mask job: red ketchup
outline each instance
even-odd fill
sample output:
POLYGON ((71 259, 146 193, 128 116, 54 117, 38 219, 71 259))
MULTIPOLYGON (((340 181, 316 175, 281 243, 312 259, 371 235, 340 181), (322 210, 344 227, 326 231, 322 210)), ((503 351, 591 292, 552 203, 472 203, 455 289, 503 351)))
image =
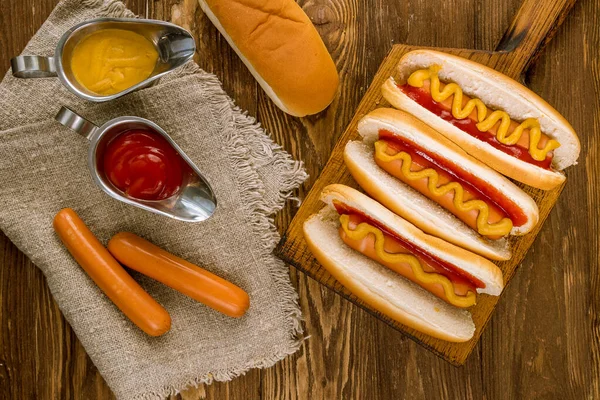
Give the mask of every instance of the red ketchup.
POLYGON ((482 132, 476 127, 477 123, 470 118, 460 119, 453 118, 453 115, 432 98, 431 93, 423 89, 404 84, 398 86, 400 90, 417 103, 431 112, 472 136, 489 144, 499 150, 505 153, 521 160, 545 169, 551 169, 551 165, 553 157, 551 151, 547 156, 545 160, 538 161, 533 158, 527 149, 518 145, 506 145, 498 141, 495 136, 487 132, 482 132))
POLYGON ((185 175, 189 169, 188 165, 166 139, 158 133, 150 130, 138 129, 132 129, 122 133, 110 141, 104 153, 103 164, 104 171, 109 181, 116 187, 130 197, 142 200, 163 200, 176 194, 180 189, 185 175))

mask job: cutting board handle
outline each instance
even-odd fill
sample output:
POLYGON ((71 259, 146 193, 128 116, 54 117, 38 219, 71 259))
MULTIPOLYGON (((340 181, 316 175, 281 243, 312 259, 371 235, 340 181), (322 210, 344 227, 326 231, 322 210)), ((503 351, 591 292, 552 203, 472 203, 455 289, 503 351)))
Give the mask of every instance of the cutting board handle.
POLYGON ((550 40, 577 0, 524 0, 510 26, 497 46, 496 51, 509 53, 500 69, 524 72, 537 57, 542 49, 550 40))

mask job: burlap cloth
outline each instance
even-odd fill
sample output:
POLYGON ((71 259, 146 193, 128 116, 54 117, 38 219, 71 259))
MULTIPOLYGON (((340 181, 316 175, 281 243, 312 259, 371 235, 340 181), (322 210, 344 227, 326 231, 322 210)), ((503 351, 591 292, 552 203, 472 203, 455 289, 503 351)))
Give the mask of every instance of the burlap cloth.
MULTIPOLYGON (((222 90, 216 77, 189 64, 157 85, 108 104, 94 105, 80 100, 63 88, 57 78, 18 80, 7 74, 0 86, 0 228, 42 271, 57 303, 100 372, 117 397, 139 399, 161 398, 197 384, 228 380, 252 368, 270 366, 298 349, 301 329, 297 296, 290 283, 287 267, 270 253, 278 239, 271 217, 306 177, 303 167, 275 144, 253 120, 240 112, 222 90), (130 231, 237 284, 249 293, 252 306, 242 319, 233 319, 211 310, 167 287, 137 274, 132 274, 152 296, 170 312, 172 319, 171 331, 159 338, 149 337, 132 324, 101 292, 71 257, 52 230, 52 217, 63 207, 73 207, 104 244, 117 231, 130 231), (152 214, 112 199, 93 184, 87 168, 87 140, 52 120, 62 104, 68 105, 98 125, 120 115, 135 115, 150 119, 165 129, 199 167, 216 192, 218 207, 213 217, 203 223, 185 223, 152 214)), ((81 21, 102 16, 132 16, 120 2, 66 0, 61 2, 28 45, 23 54, 52 55, 57 40, 69 27, 81 21)))

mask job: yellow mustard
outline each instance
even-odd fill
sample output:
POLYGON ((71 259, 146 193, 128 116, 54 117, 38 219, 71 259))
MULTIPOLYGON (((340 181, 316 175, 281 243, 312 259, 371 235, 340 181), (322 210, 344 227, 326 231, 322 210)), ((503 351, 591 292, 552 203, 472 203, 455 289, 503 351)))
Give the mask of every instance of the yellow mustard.
POLYGON ((148 78, 152 73, 158 59, 158 53, 154 44, 143 36, 131 31, 119 29, 105 29, 93 33, 81 40, 74 48, 70 63, 72 71, 77 81, 87 89, 97 94, 104 95, 111 95, 122 91, 148 78))
POLYGON ((476 303, 476 294, 470 291, 464 296, 456 295, 452 282, 445 276, 435 273, 429 273, 424 271, 419 261, 414 255, 401 253, 393 254, 386 252, 384 248, 385 238, 381 230, 365 222, 358 224, 353 231, 349 227, 349 217, 346 213, 340 216, 341 226, 348 237, 353 240, 361 240, 370 234, 375 235, 375 250, 378 258, 389 263, 408 263, 418 281, 429 284, 438 284, 442 286, 447 299, 451 304, 464 308, 472 306, 476 303))
POLYGON ((417 70, 410 75, 407 82, 410 86, 421 88, 425 80, 430 80, 432 98, 437 102, 442 102, 453 96, 451 113, 457 119, 467 118, 476 107, 478 122, 476 126, 480 132, 487 132, 501 119, 500 125, 497 130, 496 139, 501 143, 508 145, 514 145, 519 141, 525 129, 529 129, 529 152, 534 160, 544 161, 548 152, 560 147, 560 143, 551 138, 542 149, 537 148, 542 134, 538 120, 533 118, 526 118, 511 134, 507 136, 511 121, 510 116, 505 111, 495 110, 488 115, 488 108, 480 99, 472 98, 462 108, 463 98, 463 89, 455 83, 446 84, 444 88, 440 93, 440 81, 438 75, 441 66, 435 65, 425 69, 417 70))
POLYGON ((402 160, 401 172, 408 179, 412 181, 419 180, 424 178, 428 178, 428 188, 430 192, 437 196, 441 196, 449 192, 454 190, 454 195, 453 202, 456 208, 461 211, 466 212, 473 210, 478 210, 477 223, 477 230, 481 235, 498 236, 503 236, 508 234, 511 230, 513 226, 511 219, 505 218, 493 224, 488 223, 489 213, 489 205, 482 200, 474 199, 463 203, 464 189, 460 183, 456 182, 449 182, 446 184, 438 187, 439 177, 438 172, 431 168, 425 168, 419 171, 411 171, 412 157, 407 153, 402 151, 392 156, 386 153, 388 146, 384 141, 377 141, 375 144, 375 157, 384 162, 390 162, 396 160, 402 160))

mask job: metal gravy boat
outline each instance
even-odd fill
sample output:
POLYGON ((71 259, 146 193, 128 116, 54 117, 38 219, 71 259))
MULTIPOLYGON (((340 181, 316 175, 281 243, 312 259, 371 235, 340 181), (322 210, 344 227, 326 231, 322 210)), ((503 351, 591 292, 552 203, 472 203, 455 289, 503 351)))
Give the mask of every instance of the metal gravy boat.
POLYGON ((133 116, 125 116, 112 119, 99 127, 79 115, 68 108, 63 106, 55 117, 57 121, 88 139, 90 143, 88 154, 88 166, 93 179, 98 186, 110 196, 123 202, 151 212, 186 222, 199 222, 207 219, 213 214, 217 204, 216 198, 209 184, 202 175, 197 167, 164 130, 150 120, 133 116), (117 136, 131 129, 139 129, 150 130, 163 136, 187 164, 190 168, 190 172, 184 177, 181 188, 174 196, 161 200, 142 200, 129 197, 113 185, 107 177, 102 164, 104 152, 109 142, 117 136))
POLYGON ((61 38, 58 43, 53 57, 31 56, 19 56, 11 59, 12 75, 19 78, 35 78, 58 77, 65 87, 81 98, 94 102, 103 102, 112 100, 147 86, 159 78, 192 59, 196 49, 194 39, 191 34, 179 26, 164 21, 124 18, 100 18, 81 23, 68 30, 61 38), (110 95, 103 95, 92 92, 78 82, 72 72, 70 62, 73 50, 81 40, 96 31, 104 29, 122 29, 131 31, 143 36, 155 45, 159 58, 153 72, 147 79, 120 92, 110 95))

